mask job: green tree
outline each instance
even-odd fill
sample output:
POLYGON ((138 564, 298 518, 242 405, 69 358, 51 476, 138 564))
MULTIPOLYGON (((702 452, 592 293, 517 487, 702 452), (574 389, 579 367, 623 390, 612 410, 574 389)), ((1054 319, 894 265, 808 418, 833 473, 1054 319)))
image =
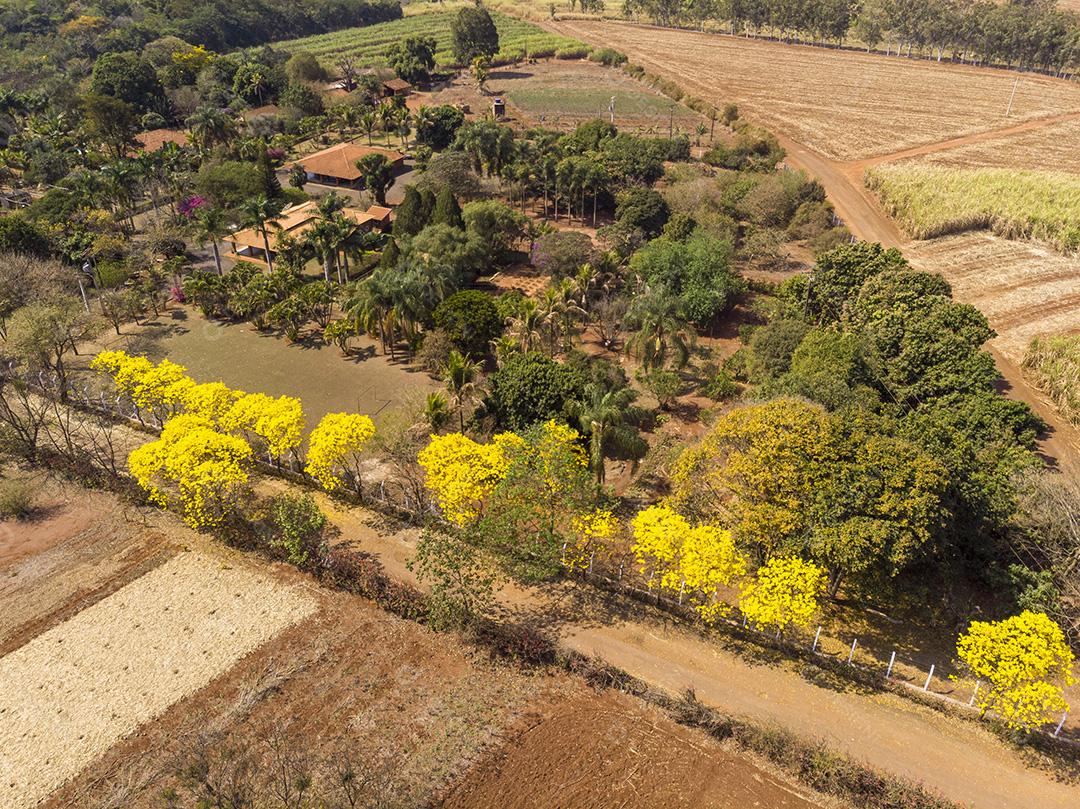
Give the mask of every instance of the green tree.
POLYGON ((451 24, 451 48, 455 61, 461 65, 470 65, 478 56, 493 57, 499 51, 499 36, 490 14, 483 6, 466 6, 459 10, 451 24))
POLYGON ((528 352, 511 357, 490 378, 490 407, 501 425, 514 430, 524 429, 538 422, 562 417, 566 403, 582 396, 582 383, 571 374, 565 366, 537 352, 528 352))
POLYGON ((439 224, 461 229, 465 227, 461 209, 451 188, 447 185, 442 185, 439 190, 436 199, 436 203, 429 224, 439 224))
POLYGON ((436 151, 442 151, 451 145, 458 130, 465 121, 464 112, 452 105, 440 105, 436 106, 421 106, 416 115, 415 126, 416 140, 418 144, 425 145, 436 151))
POLYGON ((489 350, 491 342, 497 338, 503 329, 503 321, 491 296, 479 290, 463 290, 450 295, 437 306, 433 314, 434 325, 444 330, 459 350, 466 355, 477 358, 485 356, 489 350))
POLYGON ((479 241, 488 257, 495 262, 504 262, 509 259, 512 247, 524 236, 526 217, 499 200, 481 200, 468 203, 461 211, 468 233, 479 241))
POLYGON ((654 237, 660 234, 670 215, 670 211, 666 201, 660 193, 650 188, 637 187, 624 192, 619 196, 616 211, 616 220, 624 226, 639 229, 648 237, 654 237))
POLYGON ((327 520, 311 495, 306 493, 296 495, 287 493, 276 496, 273 500, 270 508, 274 531, 270 541, 270 546, 283 551, 289 563, 302 567, 307 566, 317 554, 327 520))
POLYGON ((317 82, 326 81, 327 73, 314 55, 306 51, 295 51, 285 64, 285 74, 290 82, 317 82))
POLYGON ((366 188, 373 194, 377 203, 381 205, 386 205, 386 192, 393 180, 393 166, 383 154, 375 153, 365 156, 356 161, 357 168, 361 171, 366 188))
POLYGON ((389 46, 386 52, 386 62, 399 78, 414 84, 427 83, 430 78, 430 72, 434 69, 437 44, 434 38, 421 36, 409 36, 389 46))
POLYGON ((634 299, 623 322, 634 331, 626 344, 626 351, 637 356, 646 371, 664 367, 671 358, 679 369, 688 363, 694 335, 682 315, 682 308, 680 300, 662 287, 650 290, 634 299))
POLYGON ((477 382, 482 371, 482 364, 470 360, 455 349, 450 352, 446 365, 442 368, 442 375, 454 409, 458 411, 460 428, 464 431, 464 407, 477 396, 477 382))
POLYGON ((261 141, 256 165, 259 175, 263 196, 272 199, 282 196, 282 188, 270 159, 265 141, 261 141))
POLYGON ((125 155, 134 143, 134 136, 139 128, 137 111, 135 106, 121 99, 106 95, 86 95, 82 101, 83 126, 89 136, 105 145, 114 158, 119 159, 125 155))
POLYGON ((256 229, 263 237, 264 254, 266 258, 269 273, 273 271, 273 266, 269 240, 269 228, 274 224, 281 213, 283 206, 280 201, 271 199, 263 195, 260 195, 244 202, 240 208, 248 225, 256 229))
POLYGON ((22 213, 10 213, 0 217, 0 252, 42 257, 46 257, 50 251, 50 245, 48 235, 22 213))
POLYGON ((396 208, 393 226, 393 233, 396 238, 402 238, 418 234, 427 224, 424 215, 422 198, 415 186, 409 185, 405 188, 403 202, 396 208))
POLYGON ((96 60, 91 74, 90 89, 92 94, 108 96, 126 102, 141 112, 149 110, 160 109, 165 99, 164 90, 152 65, 133 51, 104 53, 96 60))
POLYGON ((436 629, 467 626, 471 621, 489 611, 493 604, 496 575, 485 562, 479 550, 457 535, 432 529, 427 529, 422 532, 414 557, 406 564, 429 589, 429 620, 436 629))

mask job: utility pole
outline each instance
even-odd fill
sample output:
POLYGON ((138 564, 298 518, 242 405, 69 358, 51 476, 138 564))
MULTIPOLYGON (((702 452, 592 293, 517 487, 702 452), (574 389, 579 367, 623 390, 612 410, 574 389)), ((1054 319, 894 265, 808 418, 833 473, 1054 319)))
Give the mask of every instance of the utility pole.
POLYGON ((670 106, 669 115, 669 140, 673 140, 673 118, 675 105, 674 103, 670 106))
POLYGON ((1007 118, 1009 117, 1015 96, 1020 76, 1019 73, 1015 79, 1008 104, 1007 109, 1005 116, 1007 118))
POLYGON ((616 96, 612 96, 610 99, 608 111, 610 116, 610 123, 614 126, 614 112, 615 108, 616 96))

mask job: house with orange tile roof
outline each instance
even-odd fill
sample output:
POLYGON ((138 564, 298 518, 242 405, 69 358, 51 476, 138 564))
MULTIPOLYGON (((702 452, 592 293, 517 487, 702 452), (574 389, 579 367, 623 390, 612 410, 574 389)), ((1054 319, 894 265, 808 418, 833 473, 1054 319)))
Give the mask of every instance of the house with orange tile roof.
MULTIPOLYGON (((320 217, 317 200, 310 200, 284 209, 278 218, 267 224, 267 232, 270 245, 270 259, 274 259, 276 254, 275 243, 283 236, 301 241, 315 225, 320 217)), ((227 257, 235 261, 246 261, 266 265, 265 245, 262 231, 252 227, 238 230, 226 236, 223 240, 229 247, 227 257)), ((391 209, 380 206, 372 206, 366 211, 351 207, 345 207, 339 211, 345 218, 355 223, 357 231, 368 232, 375 230, 384 231, 390 227, 391 209)))
POLYGON ((346 142, 335 145, 294 161, 289 166, 302 166, 310 182, 326 185, 341 186, 358 189, 363 187, 363 175, 356 162, 369 154, 381 154, 391 163, 396 174, 404 168, 404 155, 396 151, 358 144, 354 142, 346 142))
POLYGON ((134 138, 139 152, 153 153, 161 149, 166 143, 173 143, 183 148, 189 144, 189 137, 184 131, 165 128, 160 128, 136 134, 134 138))

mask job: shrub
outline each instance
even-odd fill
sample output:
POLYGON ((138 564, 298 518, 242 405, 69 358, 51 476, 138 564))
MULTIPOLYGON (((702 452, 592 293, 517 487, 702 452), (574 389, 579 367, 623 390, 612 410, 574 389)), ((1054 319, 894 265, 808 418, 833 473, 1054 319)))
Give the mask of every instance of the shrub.
POLYGON ((598 62, 607 66, 619 66, 625 64, 628 58, 626 55, 619 51, 609 47, 595 49, 590 53, 588 58, 592 61, 598 62))
POLYGON ((542 236, 535 242, 531 261, 537 269, 557 280, 575 274, 581 265, 594 261, 596 257, 596 250, 591 240, 586 234, 575 231, 556 231, 542 236))
POLYGON ((21 520, 30 517, 34 510, 36 498, 36 487, 29 480, 17 478, 0 479, 0 519, 12 519, 21 520))
POLYGON ((720 369, 711 379, 702 386, 701 393, 705 396, 716 401, 727 401, 739 395, 739 386, 728 372, 720 369))
POLYGON ((562 417, 565 403, 581 396, 581 390, 566 367, 539 353, 532 352, 511 357, 491 378, 491 393, 489 405, 500 424, 514 430, 523 429, 541 421, 562 417))
POLYGON ((318 507, 311 495, 306 493, 299 495, 283 494, 275 498, 271 505, 271 515, 276 535, 269 540, 271 546, 283 552, 290 563, 302 567, 312 562, 318 553, 323 531, 327 522, 327 518, 318 507))
POLYGON ((416 363, 431 375, 439 376, 446 365, 451 351, 455 349, 455 343, 444 329, 438 328, 424 333, 423 340, 416 354, 416 363))
POLYGON ((580 59, 586 58, 590 52, 590 47, 583 45, 575 45, 573 46, 567 46, 560 48, 555 51, 555 58, 567 60, 580 59))
POLYGON ((495 302, 491 296, 478 290, 464 290, 453 294, 441 302, 434 311, 433 318, 436 326, 445 331, 448 337, 461 352, 476 358, 486 356, 491 342, 502 332, 503 322, 495 302))

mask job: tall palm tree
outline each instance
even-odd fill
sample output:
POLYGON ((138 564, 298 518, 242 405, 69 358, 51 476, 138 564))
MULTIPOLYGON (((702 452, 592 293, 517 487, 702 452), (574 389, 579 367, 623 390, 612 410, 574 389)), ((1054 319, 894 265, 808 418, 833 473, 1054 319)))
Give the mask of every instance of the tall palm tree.
POLYGON ((452 350, 443 369, 442 374, 449 394, 454 407, 458 412, 460 429, 464 431, 464 418, 463 413, 465 405, 474 398, 477 392, 477 386, 476 382, 482 370, 482 363, 474 362, 456 350, 452 350))
POLYGON ((635 332, 626 343, 626 351, 637 355, 646 371, 664 366, 673 353, 677 367, 683 367, 689 359, 693 338, 691 328, 683 317, 679 299, 661 287, 636 297, 625 319, 635 332))
POLYGON ((519 313, 516 317, 512 318, 508 328, 508 334, 518 345, 524 354, 534 350, 541 343, 543 336, 543 316, 534 300, 530 298, 525 300, 519 313))
POLYGON ((238 128, 235 119, 223 110, 208 106, 199 107, 185 122, 190 132, 192 141, 201 151, 208 151, 218 144, 226 145, 238 134, 238 128))
POLYGON ((391 148, 391 135, 396 123, 399 109, 389 102, 378 105, 377 112, 381 127, 386 135, 387 141, 387 148, 391 148))
POLYGON ((569 415, 577 420, 581 431, 589 440, 589 462, 598 484, 603 485, 605 477, 604 452, 606 447, 616 446, 621 449, 632 449, 640 439, 632 428, 625 423, 628 412, 637 394, 631 388, 625 387, 612 390, 601 384, 587 383, 584 388, 584 395, 582 399, 569 402, 567 408, 569 415))
POLYGON ((378 121, 378 117, 373 110, 368 110, 358 117, 359 123, 361 127, 365 132, 367 136, 369 146, 372 146, 372 134, 378 121))
POLYGON ((213 254, 217 271, 219 276, 223 275, 219 246, 220 240, 229 232, 224 210, 217 207, 203 206, 197 209, 194 219, 198 236, 204 244, 208 241, 212 244, 213 254))
POLYGON ((241 208, 247 224, 253 227, 262 235, 266 260, 269 272, 273 272, 273 266, 269 243, 268 229, 273 225, 282 212, 283 205, 281 201, 268 198, 264 194, 245 201, 241 208))

